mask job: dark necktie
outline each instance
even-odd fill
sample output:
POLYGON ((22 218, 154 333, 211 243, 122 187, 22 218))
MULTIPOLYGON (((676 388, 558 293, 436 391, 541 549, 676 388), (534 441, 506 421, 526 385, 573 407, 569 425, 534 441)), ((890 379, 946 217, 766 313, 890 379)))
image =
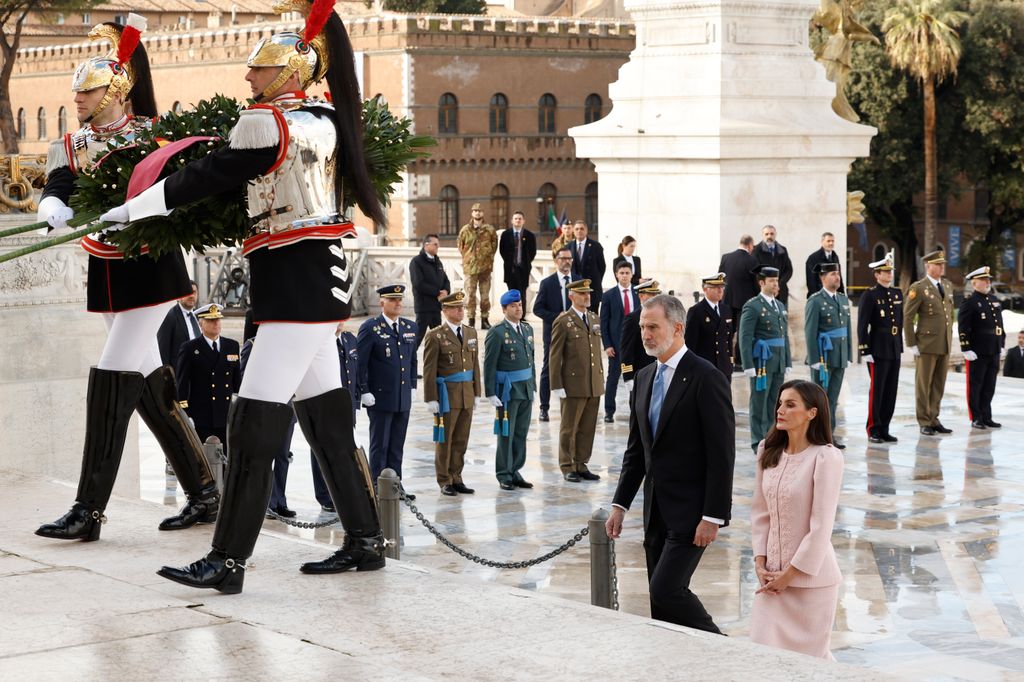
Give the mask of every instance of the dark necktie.
POLYGON ((945 297, 945 293, 941 282, 940 280, 937 284, 937 288, 941 298, 944 299, 945 297))
POLYGON ((519 231, 514 231, 515 249, 515 253, 514 262, 517 266, 521 264, 521 240, 519 231))
POLYGON ((218 348, 217 343, 215 340, 212 344, 212 347, 215 354, 219 353, 218 352, 218 348))
POLYGON ((399 330, 398 323, 396 322, 392 325, 395 335, 399 337, 399 330))
POLYGON ((564 286, 562 294, 563 304, 563 311, 569 309, 568 290, 569 281, 570 279, 568 275, 563 276, 564 286))
POLYGON ((456 334, 460 344, 464 343, 463 342, 463 337, 461 329, 459 326, 456 330, 456 334))
POLYGON ((193 313, 190 310, 187 315, 188 319, 192 332, 192 338, 198 337, 201 333, 198 323, 193 313))
POLYGON ((717 305, 712 305, 712 309, 716 317, 716 319, 720 319, 720 315, 719 310, 717 305))
POLYGON ((585 326, 589 332, 590 326, 588 316, 585 311, 581 316, 585 326))

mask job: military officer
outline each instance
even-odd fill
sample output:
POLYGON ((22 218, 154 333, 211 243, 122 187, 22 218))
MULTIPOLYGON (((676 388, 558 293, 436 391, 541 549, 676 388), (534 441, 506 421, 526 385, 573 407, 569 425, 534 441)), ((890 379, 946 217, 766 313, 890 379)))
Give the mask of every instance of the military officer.
POLYGON ((966 377, 969 415, 972 427, 977 429, 998 428, 1002 425, 992 420, 991 404, 994 393, 1001 355, 1005 355, 1005 336, 1001 304, 990 291, 992 275, 988 266, 977 269, 967 275, 973 287, 973 293, 963 301, 959 309, 957 319, 961 349, 966 363, 966 377))
POLYGON ((461 228, 456 243, 462 256, 465 285, 468 291, 468 300, 469 326, 474 328, 477 305, 477 292, 479 288, 479 307, 481 319, 481 329, 489 329, 490 292, 494 261, 498 245, 497 233, 494 227, 484 221, 484 213, 480 203, 474 203, 471 208, 471 221, 461 228))
POLYGON ((901 356, 903 349, 901 331, 903 324, 903 295, 900 289, 892 287, 894 275, 894 259, 891 251, 886 257, 869 265, 873 269, 877 285, 862 293, 860 298, 858 320, 858 342, 859 350, 868 368, 870 381, 867 424, 868 440, 873 443, 897 442, 897 438, 890 433, 889 428, 894 411, 897 392, 901 356))
POLYGON ((485 341, 484 378, 484 392, 496 410, 495 431, 497 435, 496 474, 501 489, 532 488, 533 484, 524 480, 520 472, 525 463, 526 447, 534 395, 536 390, 535 345, 533 330, 522 318, 524 313, 520 290, 513 289, 502 295, 500 302, 504 315, 503 321, 489 329, 485 341))
POLYGON ((566 481, 599 480, 599 475, 593 473, 586 467, 591 457, 600 401, 604 390, 603 347, 598 316, 589 310, 592 289, 588 278, 570 282, 568 289, 571 307, 560 315, 553 324, 550 357, 550 377, 552 393, 561 399, 561 419, 559 441, 559 465, 566 481))
POLYGON ((925 435, 945 434, 952 433, 951 429, 944 427, 939 420, 940 407, 945 387, 952 341, 953 285, 948 279, 943 279, 946 261, 942 249, 924 255, 926 277, 912 284, 907 294, 904 310, 903 330, 906 347, 915 358, 916 370, 916 414, 921 433, 925 435))
POLYGON ((624 318, 620 343, 623 381, 629 391, 632 391, 634 377, 639 370, 656 360, 644 350, 640 332, 639 317, 643 303, 661 293, 659 282, 649 279, 638 283, 637 292, 641 305, 624 318))
POLYGON ((838 263, 820 262, 813 266, 821 282, 821 288, 807 299, 805 306, 804 331, 812 380, 826 391, 828 397, 833 443, 837 449, 846 449, 835 434, 837 405, 846 368, 850 363, 852 355, 852 328, 850 303, 845 294, 840 292, 841 278, 838 263))
POLYGON ((744 373, 750 380, 749 417, 752 449, 756 452, 759 442, 763 439, 774 422, 780 388, 792 366, 788 329, 788 313, 785 305, 776 299, 779 289, 779 270, 773 266, 760 265, 753 270, 760 288, 760 294, 746 302, 741 311, 738 342, 744 373))
POLYGON ((477 334, 475 328, 463 325, 466 295, 460 290, 441 299, 443 318, 442 325, 429 331, 424 337, 423 380, 424 399, 434 419, 435 465, 437 480, 443 495, 471 494, 476 492, 464 484, 462 475, 466 450, 468 445, 475 398, 481 395, 477 334))
MULTIPOLYGON (((393 284, 376 289, 380 298, 381 314, 364 322, 360 327, 357 337, 358 383, 362 406, 366 409, 369 417, 371 475, 374 482, 385 468, 392 468, 401 479, 403 453, 412 401, 412 392, 416 386, 417 367, 416 350, 417 324, 401 316, 405 285, 393 284)), ((415 499, 414 495, 406 492, 406 498, 415 499)))
POLYGON ((711 276, 702 278, 703 300, 691 307, 687 313, 684 336, 685 346, 713 364, 731 381, 733 367, 730 348, 733 331, 733 320, 732 309, 721 303, 724 293, 726 278, 725 273, 720 272, 711 276))
POLYGON ((182 344, 178 352, 175 370, 179 400, 194 424, 201 441, 205 442, 208 437, 214 435, 227 447, 226 427, 232 395, 238 391, 241 381, 239 343, 233 339, 221 337, 221 322, 223 315, 219 306, 215 302, 195 310, 202 333, 199 337, 182 344))

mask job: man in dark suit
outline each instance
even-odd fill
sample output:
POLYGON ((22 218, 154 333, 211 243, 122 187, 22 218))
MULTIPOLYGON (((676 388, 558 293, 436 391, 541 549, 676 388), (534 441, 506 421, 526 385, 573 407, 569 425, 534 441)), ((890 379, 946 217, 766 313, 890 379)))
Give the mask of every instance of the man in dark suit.
POLYGON ((624 318, 622 328, 620 344, 620 358, 622 377, 627 390, 631 392, 633 388, 635 375, 642 369, 656 360, 645 351, 642 341, 639 321, 643 303, 662 293, 658 282, 653 280, 645 280, 638 285, 637 292, 640 305, 624 318))
POLYGON ((1005 358, 1003 371, 1004 377, 1019 378, 1024 378, 1024 329, 1018 333, 1018 346, 1009 349, 1005 358))
POLYGON ((701 279, 704 299, 690 308, 687 314, 684 340, 688 348, 717 367, 730 382, 733 368, 730 341, 733 333, 734 321, 731 310, 722 304, 726 281, 725 273, 720 272, 715 275, 701 279))
POLYGON ((787 305, 789 293, 788 284, 793 274, 793 266, 787 249, 776 241, 776 227, 767 224, 762 230, 763 240, 755 246, 753 254, 759 264, 776 268, 779 272, 779 293, 777 298, 783 305, 787 305))
POLYGON ((617 387, 621 373, 621 340, 624 318, 639 308, 640 301, 631 284, 632 268, 628 262, 619 262, 615 275, 618 284, 603 293, 600 309, 600 326, 603 345, 608 359, 608 368, 606 376, 604 404, 604 423, 613 423, 616 404, 617 387))
POLYGON ((449 294, 451 287, 449 279, 437 254, 440 243, 439 235, 429 233, 424 239, 421 252, 410 261, 409 269, 413 295, 415 319, 418 329, 415 340, 415 349, 418 349, 427 330, 441 325, 441 305, 440 300, 449 294))
POLYGON ((540 281, 538 294, 535 300, 533 311, 542 321, 543 355, 543 361, 540 384, 540 397, 539 420, 543 422, 549 421, 550 394, 549 357, 552 324, 559 315, 570 307, 567 288, 571 280, 572 256, 569 247, 561 247, 554 255, 557 271, 540 281))
POLYGON ((740 240, 738 249, 728 254, 723 255, 719 265, 719 271, 724 273, 727 283, 724 294, 724 305, 731 309, 731 317, 734 321, 732 336, 730 343, 733 350, 733 360, 735 366, 740 364, 739 353, 735 343, 735 336, 738 326, 738 320, 744 304, 759 293, 760 289, 753 273, 758 264, 752 253, 754 246, 753 238, 749 235, 743 235, 740 240))
POLYGON ((510 228, 503 231, 499 239, 499 250, 504 266, 504 281, 509 289, 518 289, 525 308, 532 264, 537 252, 536 238, 534 234, 525 228, 525 214, 521 211, 515 211, 512 216, 510 228))
MULTIPOLYGON (((573 227, 574 240, 568 243, 573 255, 573 266, 574 280, 583 279, 588 279, 592 282, 592 286, 600 290, 606 268, 602 244, 588 237, 588 225, 582 220, 575 220, 573 227)), ((602 299, 598 297, 592 297, 590 311, 597 313, 602 299)))
MULTIPOLYGON (((805 266, 807 286, 807 299, 821 289, 822 285, 816 266, 823 263, 836 264, 841 266, 839 256, 835 251, 835 238, 832 232, 824 232, 821 239, 821 248, 813 253, 807 258, 805 266)), ((838 292, 845 294, 844 286, 841 277, 838 292)))
MULTIPOLYGON (((353 426, 356 422, 357 409, 360 399, 356 378, 358 370, 358 362, 357 339, 352 333, 344 330, 344 322, 338 324, 336 331, 336 344, 338 352, 342 387, 348 390, 352 398, 352 412, 353 426)), ((311 465, 315 497, 325 512, 334 512, 335 510, 330 494, 315 457, 311 457, 311 465)))
POLYGON ((178 304, 169 310, 157 333, 159 351, 164 365, 173 366, 182 344, 201 335, 201 331, 193 311, 197 301, 197 285, 191 281, 192 293, 178 300, 178 304))
POLYGON ((733 471, 735 456, 735 420, 729 384, 715 367, 686 348, 684 343, 685 313, 682 303, 672 296, 660 295, 645 303, 641 313, 645 346, 659 361, 639 372, 631 399, 630 430, 612 510, 605 529, 611 539, 620 537, 623 519, 640 486, 644 485, 644 544, 647 560, 652 618, 716 633, 721 633, 698 598, 689 588, 690 580, 706 547, 716 539, 719 527, 727 525, 731 515, 733 471))

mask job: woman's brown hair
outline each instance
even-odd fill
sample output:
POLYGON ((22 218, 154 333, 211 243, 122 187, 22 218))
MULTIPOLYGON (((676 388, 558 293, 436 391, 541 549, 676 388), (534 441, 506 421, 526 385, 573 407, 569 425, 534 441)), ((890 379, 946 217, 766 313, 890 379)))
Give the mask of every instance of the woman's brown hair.
POLYGON ((637 241, 634 237, 627 235, 620 242, 617 247, 618 256, 622 256, 624 247, 637 241))
MULTIPOLYGON (((808 442, 813 445, 825 445, 833 443, 827 394, 819 385, 806 380, 792 380, 782 384, 776 406, 775 415, 780 405, 782 393, 788 389, 794 389, 798 394, 806 409, 816 408, 817 413, 808 425, 807 436, 808 442)), ((786 431, 777 429, 774 422, 765 439, 764 451, 761 460, 762 469, 774 468, 779 462, 783 452, 788 444, 788 435, 786 431)))

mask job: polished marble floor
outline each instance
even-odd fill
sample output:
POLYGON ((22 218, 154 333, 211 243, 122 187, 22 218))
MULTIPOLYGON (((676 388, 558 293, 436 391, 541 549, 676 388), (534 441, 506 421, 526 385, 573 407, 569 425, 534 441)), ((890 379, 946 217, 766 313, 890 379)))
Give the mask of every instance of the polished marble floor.
MULTIPOLYGON (((955 433, 942 437, 919 436, 913 414, 913 367, 903 367, 894 431, 900 442, 889 446, 870 445, 865 436, 867 370, 859 366, 848 370, 840 407, 838 432, 848 444, 844 487, 833 538, 844 577, 833 641, 836 659, 916 679, 1001 679, 1024 675, 1024 543, 1024 418, 1024 381, 1000 379, 993 412, 1002 430, 972 431, 966 418, 964 375, 951 371, 941 418, 955 433)), ((429 417, 421 402, 415 405, 405 456, 405 487, 418 494, 416 505, 456 543, 489 560, 525 560, 552 550, 582 528, 596 509, 610 506, 628 430, 626 396, 621 393, 615 423, 598 423, 591 468, 603 477, 597 483, 564 483, 557 467, 558 408, 556 399, 550 423, 533 422, 524 476, 537 485, 533 490, 501 491, 493 475, 494 439, 491 433, 492 410, 481 407, 475 416, 464 480, 478 492, 453 498, 441 496, 435 483, 429 417)), ((745 637, 754 585, 748 520, 754 465, 747 438, 746 387, 736 376, 733 383, 738 426, 733 522, 706 554, 695 576, 694 588, 723 630, 734 636, 745 637)), ((584 602, 590 601, 587 542, 548 562, 523 571, 491 569, 462 559, 434 540, 410 513, 404 513, 402 558, 421 565, 584 602)), ((648 616, 640 513, 629 513, 624 535, 616 546, 621 610, 648 616)), ((288 487, 289 504, 308 520, 320 518, 312 493, 308 446, 297 432, 288 487)), ((162 460, 150 436, 142 432, 143 498, 160 501, 165 495, 162 460)), ((299 531, 268 521, 266 528, 330 542, 341 542, 340 530, 299 531)), ((368 443, 366 414, 360 413, 357 428, 359 442, 368 443)))

